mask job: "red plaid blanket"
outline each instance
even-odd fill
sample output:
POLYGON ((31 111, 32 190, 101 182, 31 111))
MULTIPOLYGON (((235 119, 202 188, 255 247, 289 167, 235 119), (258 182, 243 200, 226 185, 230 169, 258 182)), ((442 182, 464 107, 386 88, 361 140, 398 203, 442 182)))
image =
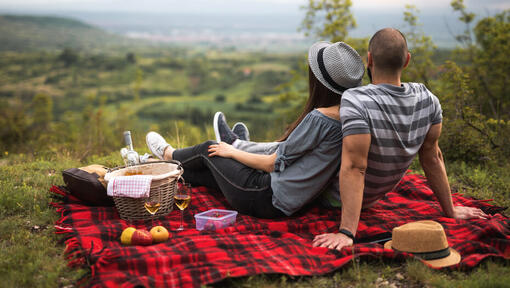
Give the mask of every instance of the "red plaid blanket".
MULTIPOLYGON (((151 221, 138 221, 129 223, 120 219, 114 207, 92 207, 84 205, 60 188, 53 186, 50 191, 63 196, 61 203, 51 203, 62 216, 55 226, 58 234, 63 234, 70 266, 90 266, 91 275, 81 284, 96 287, 118 286, 127 287, 143 286, 150 287, 197 287, 229 277, 247 276, 262 273, 280 273, 292 275, 317 275, 335 271, 355 257, 374 257, 403 260, 411 255, 383 249, 382 244, 369 243, 357 244, 353 247, 338 251, 325 248, 312 247, 312 239, 317 234, 337 231, 340 217, 339 211, 325 209, 318 205, 311 205, 299 214, 289 218, 274 220, 263 220, 244 215, 238 215, 235 226, 212 232, 195 230, 194 214, 213 208, 230 208, 220 193, 200 187, 193 190, 192 201, 184 216, 186 230, 182 232, 171 232, 171 239, 165 243, 149 246, 121 246, 119 239, 122 230, 129 226, 151 229, 151 221)), ((462 254, 462 262, 451 269, 465 269, 472 268, 488 257, 510 258, 510 219, 500 214, 502 208, 490 205, 486 200, 476 200, 456 195, 452 196, 455 204, 478 207, 492 215, 489 220, 456 220, 443 217, 438 203, 422 176, 406 175, 397 188, 373 207, 362 213, 356 238, 364 238, 386 232, 390 232, 392 228, 412 221, 428 219, 438 221, 444 226, 450 244, 462 254)), ((154 221, 154 225, 161 225, 173 230, 179 226, 180 211, 176 209, 165 217, 154 221)))

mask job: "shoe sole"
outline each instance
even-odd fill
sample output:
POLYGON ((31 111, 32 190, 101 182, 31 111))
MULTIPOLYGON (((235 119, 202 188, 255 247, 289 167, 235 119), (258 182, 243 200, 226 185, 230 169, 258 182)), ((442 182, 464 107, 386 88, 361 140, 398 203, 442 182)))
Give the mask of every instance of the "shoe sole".
POLYGON ((239 138, 241 140, 250 141, 249 131, 247 127, 244 123, 240 122, 236 122, 238 123, 235 123, 232 129, 233 132, 235 128, 238 125, 243 126, 246 132, 247 132, 246 135, 246 139, 242 139, 236 134, 239 138))
POLYGON ((219 144, 221 141, 220 133, 219 132, 219 128, 217 123, 219 118, 221 114, 224 114, 221 112, 216 112, 214 116, 213 123, 213 127, 216 139, 216 140, 219 144))

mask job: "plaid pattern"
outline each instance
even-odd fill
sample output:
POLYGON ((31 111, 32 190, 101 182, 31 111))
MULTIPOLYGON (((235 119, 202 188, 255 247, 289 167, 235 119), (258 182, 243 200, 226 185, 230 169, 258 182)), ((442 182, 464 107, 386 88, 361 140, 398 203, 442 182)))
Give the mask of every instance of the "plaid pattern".
MULTIPOLYGON (((194 230, 194 214, 213 208, 230 208, 220 193, 200 187, 193 189, 191 206, 184 211, 185 231, 179 233, 172 231, 179 226, 180 212, 176 209, 168 215, 154 221, 154 225, 162 225, 170 229, 171 237, 167 242, 150 246, 122 246, 118 240, 122 231, 127 226, 150 229, 151 221, 133 221, 129 223, 120 219, 114 207, 88 207, 64 192, 64 188, 54 187, 50 191, 63 196, 62 202, 52 204, 62 216, 56 224, 56 233, 63 235, 66 245, 66 253, 70 266, 90 267, 91 274, 80 284, 92 287, 134 287, 139 285, 149 287, 198 287, 230 277, 246 276, 262 273, 279 273, 293 275, 319 275, 337 270, 355 257, 403 260, 411 255, 383 249, 381 244, 359 244, 341 251, 312 247, 312 239, 317 234, 337 231, 340 217, 339 211, 325 209, 317 205, 310 205, 297 215, 279 220, 263 220, 244 215, 238 215, 236 225, 215 232, 194 230)), ((365 237, 391 231, 395 227, 411 221, 428 219, 437 221, 444 226, 449 242, 462 256, 462 262, 450 269, 470 269, 489 257, 510 259, 510 219, 500 214, 502 208, 490 205, 486 200, 474 200, 457 194, 452 197, 455 204, 478 207, 492 216, 487 220, 457 220, 444 217, 434 195, 421 176, 407 174, 396 189, 367 211, 362 212, 357 237, 365 237)))
POLYGON ((151 184, 152 176, 148 175, 133 175, 131 176, 118 176, 114 178, 109 181, 107 189, 107 193, 109 196, 120 197, 141 198, 145 198, 149 197, 150 193, 151 184))

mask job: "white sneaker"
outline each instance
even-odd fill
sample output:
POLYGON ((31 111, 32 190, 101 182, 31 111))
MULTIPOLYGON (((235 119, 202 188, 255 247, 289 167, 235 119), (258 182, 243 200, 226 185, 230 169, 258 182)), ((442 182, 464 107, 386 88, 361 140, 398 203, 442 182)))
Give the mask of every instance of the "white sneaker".
POLYGON ((165 139, 159 134, 151 131, 146 136, 146 143, 151 152, 157 157, 162 160, 164 160, 164 153, 166 148, 171 145, 167 143, 165 139))

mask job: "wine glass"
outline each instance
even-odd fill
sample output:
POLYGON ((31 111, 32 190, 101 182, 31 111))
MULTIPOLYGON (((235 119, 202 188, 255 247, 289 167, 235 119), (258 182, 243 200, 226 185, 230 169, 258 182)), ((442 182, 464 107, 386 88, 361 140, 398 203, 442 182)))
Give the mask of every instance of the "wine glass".
POLYGON ((161 192, 160 194, 159 191, 155 193, 150 193, 150 197, 145 198, 144 206, 148 213, 152 215, 151 219, 152 227, 154 226, 154 218, 161 205, 161 192))
POLYGON ((180 231, 184 230, 183 223, 183 212, 188 206, 191 200, 191 185, 187 183, 183 183, 179 188, 176 193, 174 197, 175 203, 177 207, 181 210, 181 216, 180 227, 176 231, 180 231))

